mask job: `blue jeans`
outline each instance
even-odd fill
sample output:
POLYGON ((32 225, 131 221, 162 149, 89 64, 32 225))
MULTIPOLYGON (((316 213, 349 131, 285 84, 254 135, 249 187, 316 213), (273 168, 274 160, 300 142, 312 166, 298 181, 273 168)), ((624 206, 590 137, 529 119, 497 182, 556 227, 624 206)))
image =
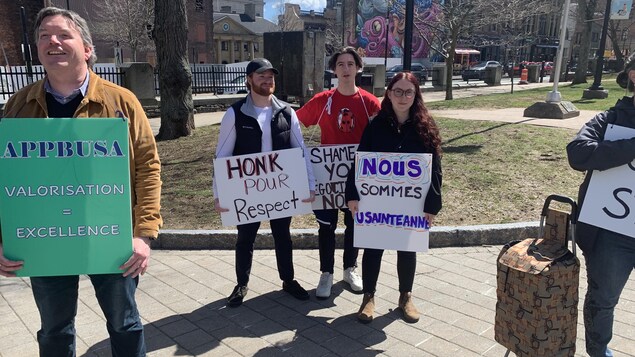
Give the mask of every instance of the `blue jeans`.
MULTIPOLYGON (((314 210, 315 217, 319 225, 319 239, 320 271, 333 274, 334 268, 334 258, 336 241, 335 236, 335 231, 337 227, 339 209, 329 209, 327 210, 314 210)), ((354 225, 354 221, 350 210, 346 209, 341 209, 344 213, 344 221, 345 227, 344 238, 343 269, 346 269, 357 266, 357 260, 359 249, 354 247, 353 237, 354 225)))
POLYGON ((620 234, 600 229, 594 247, 585 252, 588 286, 583 309, 585 329, 586 351, 592 357, 608 357, 613 355, 608 345, 612 337, 614 310, 619 300, 622 291, 631 273, 635 267, 635 238, 628 237, 620 234))
MULTIPOLYGON (((32 277, 31 281, 34 298, 40 314, 41 322, 41 328, 36 335, 39 344, 40 356, 75 356, 75 328, 74 324, 77 311, 79 276, 57 276, 53 277, 32 277)), ((110 336, 111 347, 113 356, 145 356, 146 350, 142 323, 139 316, 134 296, 139 278, 133 279, 129 276, 125 278, 120 274, 101 274, 99 275, 89 275, 98 301, 107 321, 107 329, 110 336)))

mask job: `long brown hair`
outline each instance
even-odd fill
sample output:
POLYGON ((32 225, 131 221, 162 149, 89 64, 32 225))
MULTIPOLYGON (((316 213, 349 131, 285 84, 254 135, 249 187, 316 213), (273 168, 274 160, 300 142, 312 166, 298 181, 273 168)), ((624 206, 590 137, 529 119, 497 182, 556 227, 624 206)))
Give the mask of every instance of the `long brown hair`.
MULTIPOLYGON (((433 149, 436 154, 441 155, 442 151, 441 146, 441 139, 438 127, 424 104, 419 84, 417 77, 410 72, 398 72, 393 78, 386 89, 391 91, 395 83, 402 79, 405 79, 413 84, 415 88, 415 92, 414 101, 409 110, 409 117, 414 123, 416 131, 425 145, 433 149)), ((391 101, 386 94, 381 104, 381 111, 394 120, 396 116, 391 101)))

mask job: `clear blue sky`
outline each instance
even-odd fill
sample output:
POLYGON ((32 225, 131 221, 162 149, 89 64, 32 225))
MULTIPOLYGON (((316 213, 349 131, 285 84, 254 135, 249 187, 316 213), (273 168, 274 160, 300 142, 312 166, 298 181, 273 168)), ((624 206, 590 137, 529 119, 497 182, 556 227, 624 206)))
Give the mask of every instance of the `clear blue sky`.
POLYGON ((313 10, 321 12, 323 11, 326 5, 326 0, 286 0, 288 1, 280 0, 265 0, 264 13, 264 17, 269 20, 277 23, 277 19, 278 15, 282 14, 285 2, 297 4, 301 4, 300 5, 301 10, 313 10))

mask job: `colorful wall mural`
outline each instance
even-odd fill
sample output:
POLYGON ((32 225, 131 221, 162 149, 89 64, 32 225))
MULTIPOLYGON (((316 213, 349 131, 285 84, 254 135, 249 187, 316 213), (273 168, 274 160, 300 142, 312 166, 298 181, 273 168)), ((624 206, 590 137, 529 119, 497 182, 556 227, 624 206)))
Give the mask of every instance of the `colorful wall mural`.
MULTIPOLYGON (((349 45, 356 47, 361 54, 368 57, 384 57, 386 53, 386 41, 388 45, 387 57, 402 57, 404 48, 405 10, 397 13, 398 9, 405 9, 405 0, 358 0, 355 31, 347 31, 347 37, 349 45)), ((414 0, 415 14, 412 48, 412 58, 429 58, 430 46, 425 42, 420 34, 419 30, 429 39, 430 27, 422 24, 436 22, 440 12, 437 6, 434 6, 432 0, 414 0)))

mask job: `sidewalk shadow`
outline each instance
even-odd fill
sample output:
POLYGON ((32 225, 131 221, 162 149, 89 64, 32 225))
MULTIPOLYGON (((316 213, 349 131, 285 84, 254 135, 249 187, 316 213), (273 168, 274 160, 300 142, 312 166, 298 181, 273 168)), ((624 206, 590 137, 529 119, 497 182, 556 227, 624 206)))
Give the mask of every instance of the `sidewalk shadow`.
MULTIPOLYGON (((236 348, 237 344, 236 339, 254 339, 261 338, 273 345, 253 351, 254 356, 267 356, 285 354, 294 355, 301 354, 305 348, 321 348, 322 343, 330 339, 345 336, 354 340, 355 334, 362 333, 364 338, 355 354, 362 356, 374 356, 384 351, 366 349, 385 340, 386 336, 382 329, 394 321, 395 317, 381 316, 368 325, 357 322, 355 312, 345 316, 333 310, 340 295, 348 293, 344 282, 339 282, 333 285, 332 296, 325 300, 316 300, 315 289, 309 291, 311 298, 307 301, 299 301, 280 290, 255 296, 248 294, 242 306, 235 308, 227 307, 225 298, 214 301, 191 312, 173 315, 144 324, 147 353, 167 349, 177 356, 197 355, 211 352, 217 348, 221 354, 233 353, 229 346, 236 348), (342 323, 353 329, 362 329, 351 334, 341 332, 342 323)), ((93 344, 84 356, 108 354, 110 350, 110 341, 106 339, 93 344)), ((246 343, 246 348, 258 346, 258 343, 246 343)), ((325 348, 326 355, 334 353, 325 348)), ((252 352, 241 351, 244 355, 252 352)))

